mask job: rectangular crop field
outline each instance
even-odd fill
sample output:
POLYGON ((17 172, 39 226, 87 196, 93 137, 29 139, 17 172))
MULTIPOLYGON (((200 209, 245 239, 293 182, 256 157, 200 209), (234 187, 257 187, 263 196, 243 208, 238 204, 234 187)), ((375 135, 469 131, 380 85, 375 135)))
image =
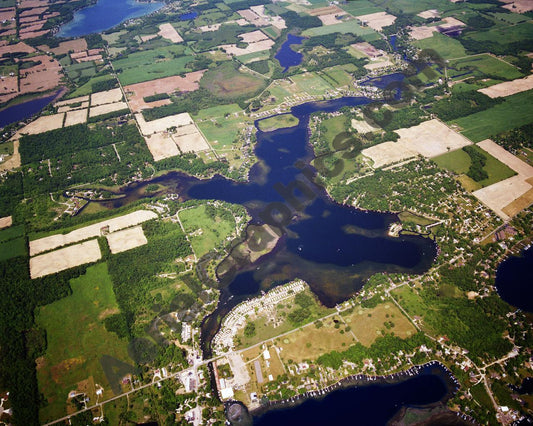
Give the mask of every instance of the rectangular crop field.
POLYGON ((507 79, 514 79, 522 77, 522 73, 513 66, 499 59, 488 54, 482 54, 450 62, 450 67, 457 69, 459 71, 464 71, 474 69, 475 74, 476 74, 475 70, 478 70, 477 74, 483 73, 492 76, 496 76, 507 79))
POLYGON ((463 174, 468 172, 471 163, 470 156, 466 152, 461 149, 457 149, 457 150, 444 154, 434 158, 433 161, 435 161, 439 167, 452 171, 458 174, 463 174))
POLYGON ((127 58, 115 60, 113 63, 115 69, 123 70, 118 74, 119 81, 124 85, 128 85, 170 76, 177 75, 187 71, 186 65, 194 58, 186 53, 187 49, 180 45, 173 45, 156 49, 132 53, 127 56, 127 58))
POLYGON ((325 35, 335 33, 337 32, 345 34, 346 33, 351 33, 355 35, 360 36, 366 41, 371 41, 380 39, 380 35, 369 27, 362 27, 354 20, 347 21, 337 24, 306 29, 302 34, 309 37, 325 35))
POLYGON ((97 239, 87 241, 33 257, 30 260, 30 275, 32 279, 52 274, 81 265, 97 261, 102 257, 97 239))
POLYGON ((40 410, 40 419, 43 423, 66 415, 66 403, 68 392, 72 390, 84 390, 92 402, 96 401, 95 382, 104 388, 103 398, 107 399, 113 395, 99 360, 104 354, 131 364, 127 350, 127 340, 118 338, 116 334, 106 331, 103 321, 106 317, 119 312, 106 262, 88 268, 86 274, 70 281, 72 295, 40 308, 36 313, 36 323, 47 331, 47 347, 45 355, 37 360, 37 374, 40 390, 49 403, 40 410))
POLYGON ((295 76, 290 77, 291 80, 296 86, 294 94, 305 93, 312 95, 323 95, 326 91, 334 89, 331 85, 319 75, 315 73, 310 73, 306 72, 308 73, 293 75, 295 76))
POLYGON ((533 103, 533 90, 506 97, 504 102, 486 110, 455 120, 452 123, 462 128, 461 133, 474 142, 478 142, 491 137, 493 135, 519 127, 533 122, 533 116, 530 108, 524 107, 533 103))
POLYGON ((157 214, 151 211, 145 210, 139 210, 132 213, 98 222, 91 225, 76 229, 66 234, 57 234, 34 240, 30 242, 30 254, 31 256, 69 244, 100 236, 103 228, 108 228, 108 232, 114 232, 132 226, 137 225, 151 219, 158 218, 157 214))
POLYGON ((457 58, 466 56, 466 51, 460 42, 455 39, 439 33, 435 33, 432 37, 417 41, 412 44, 421 49, 434 49, 442 58, 447 59, 457 58))
POLYGON ((148 243, 143 231, 142 226, 136 226, 134 227, 119 231, 106 235, 110 250, 112 254, 118 253, 132 249, 148 243))

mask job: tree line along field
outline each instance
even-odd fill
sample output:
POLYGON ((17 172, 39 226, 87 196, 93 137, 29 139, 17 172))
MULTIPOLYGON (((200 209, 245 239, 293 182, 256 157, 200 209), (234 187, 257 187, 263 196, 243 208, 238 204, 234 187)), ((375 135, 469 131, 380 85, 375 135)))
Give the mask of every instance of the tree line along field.
MULTIPOLYGON (((508 178, 516 174, 512 169, 479 147, 475 145, 471 147, 486 158, 486 163, 483 169, 488 175, 488 177, 477 182, 467 176, 461 176, 461 182, 467 187, 466 189, 472 191, 488 186, 508 178)), ((463 149, 458 150, 436 157, 432 160, 440 167, 451 171, 459 175, 464 175, 468 172, 471 165, 471 158, 463 149)))

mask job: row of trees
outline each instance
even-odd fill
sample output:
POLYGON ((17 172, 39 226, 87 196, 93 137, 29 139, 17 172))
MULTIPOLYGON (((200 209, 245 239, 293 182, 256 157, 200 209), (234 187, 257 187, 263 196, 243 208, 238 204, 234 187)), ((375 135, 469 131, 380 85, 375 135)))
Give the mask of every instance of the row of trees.
POLYGON ((469 156, 471 161, 469 168, 466 174, 472 179, 477 182, 481 181, 488 178, 488 173, 483 169, 486 164, 487 158, 483 153, 471 146, 466 146, 462 148, 469 156))

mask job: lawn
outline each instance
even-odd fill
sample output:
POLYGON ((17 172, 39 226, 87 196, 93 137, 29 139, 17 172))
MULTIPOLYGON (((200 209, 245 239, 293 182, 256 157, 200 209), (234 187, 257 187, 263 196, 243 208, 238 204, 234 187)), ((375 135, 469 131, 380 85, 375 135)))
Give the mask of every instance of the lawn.
MULTIPOLYGON (((506 165, 474 144, 473 148, 484 155, 486 158, 486 164, 484 168, 489 177, 479 182, 475 182, 467 176, 461 176, 460 180, 467 190, 476 190, 490 185, 515 175, 515 172, 506 165)), ((440 167, 451 171, 459 175, 463 175, 468 172, 471 162, 469 155, 461 149, 444 154, 433 159, 440 167)))
POLYGON ((2 261, 16 257, 23 256, 27 254, 27 248, 26 239, 23 237, 19 237, 14 239, 0 243, 0 261, 2 261))
POLYGON ((298 125, 299 120, 291 114, 283 114, 267 118, 263 120, 259 121, 258 125, 261 131, 267 132, 282 128, 286 128, 291 127, 298 125))
POLYGON ((460 126, 462 134, 474 142, 478 142, 488 138, 499 133, 513 129, 533 122, 533 116, 530 109, 525 106, 533 104, 533 89, 507 97, 504 102, 486 110, 455 120, 451 123, 460 126))
POLYGON ((475 75, 480 75, 484 74, 510 80, 522 77, 522 73, 513 66, 488 54, 482 54, 450 62, 450 67, 455 68, 459 73, 463 73, 466 71, 473 70, 475 75))
POLYGON ((371 41, 380 39, 380 35, 372 29, 368 27, 362 27, 354 20, 349 20, 341 23, 327 26, 323 26, 312 28, 307 29, 301 34, 304 36, 310 37, 330 34, 338 32, 343 34, 347 33, 351 33, 358 36, 362 37, 366 41, 371 41))
POLYGON ((408 338, 416 333, 416 329, 411 323, 396 306, 393 302, 386 302, 378 305, 374 308, 366 309, 360 307, 355 309, 351 315, 345 317, 346 321, 359 341, 365 346, 369 347, 379 335, 388 334, 394 331, 394 335, 401 338, 408 338))
POLYGON ((222 207, 216 209, 217 214, 214 219, 209 213, 208 209, 214 209, 214 207, 202 205, 200 206, 183 210, 178 213, 185 231, 188 235, 195 254, 199 258, 224 242, 235 230, 235 222, 231 213, 222 207), (219 211, 226 213, 218 215, 219 211))
POLYGON ((463 57, 467 55, 465 50, 461 43, 457 40, 440 33, 435 33, 432 37, 417 41, 412 44, 421 49, 430 49, 434 50, 444 59, 449 59, 463 57))
POLYGON ((188 54, 189 49, 180 45, 173 45, 154 49, 132 53, 123 58, 112 61, 120 81, 123 85, 127 85, 180 74, 191 70, 185 66, 194 58, 188 54))
POLYGON ((119 312, 106 262, 87 268, 87 273, 71 281, 72 295, 40 308, 36 313, 36 323, 47 332, 47 349, 45 355, 37 361, 37 374, 40 390, 49 403, 41 409, 40 416, 42 423, 66 415, 66 401, 68 392, 78 388, 87 387, 88 396, 95 402, 94 383, 104 387, 104 399, 113 395, 99 360, 105 354, 123 361, 130 363, 127 351, 127 340, 118 338, 116 334, 108 332, 104 326, 103 321, 106 316, 119 312))

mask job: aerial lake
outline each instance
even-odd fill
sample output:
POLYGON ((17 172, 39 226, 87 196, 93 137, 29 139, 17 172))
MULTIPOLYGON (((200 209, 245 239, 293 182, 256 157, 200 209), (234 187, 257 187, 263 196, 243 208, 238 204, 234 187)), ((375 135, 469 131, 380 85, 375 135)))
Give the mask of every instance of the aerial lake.
POLYGON ((10 124, 27 119, 38 113, 54 100, 58 95, 59 91, 51 95, 34 99, 8 107, 0 112, 0 129, 10 124))
POLYGON ((282 45, 280 49, 275 56, 275 59, 277 59, 282 67, 284 67, 284 73, 292 66, 298 65, 302 62, 303 56, 301 53, 292 50, 291 45, 297 44, 301 44, 305 37, 296 36, 292 34, 288 34, 287 40, 282 45))
POLYGON ((56 35, 59 37, 78 37, 107 30, 127 20, 149 14, 161 8, 165 4, 161 2, 139 2, 132 0, 99 0, 96 4, 75 12, 73 20, 62 26, 60 30, 56 35))
POLYGON ((522 252, 520 257, 513 256, 502 262, 498 268, 495 282, 498 293, 503 300, 516 307, 528 312, 533 313, 533 286, 531 280, 533 269, 533 246, 522 252))

